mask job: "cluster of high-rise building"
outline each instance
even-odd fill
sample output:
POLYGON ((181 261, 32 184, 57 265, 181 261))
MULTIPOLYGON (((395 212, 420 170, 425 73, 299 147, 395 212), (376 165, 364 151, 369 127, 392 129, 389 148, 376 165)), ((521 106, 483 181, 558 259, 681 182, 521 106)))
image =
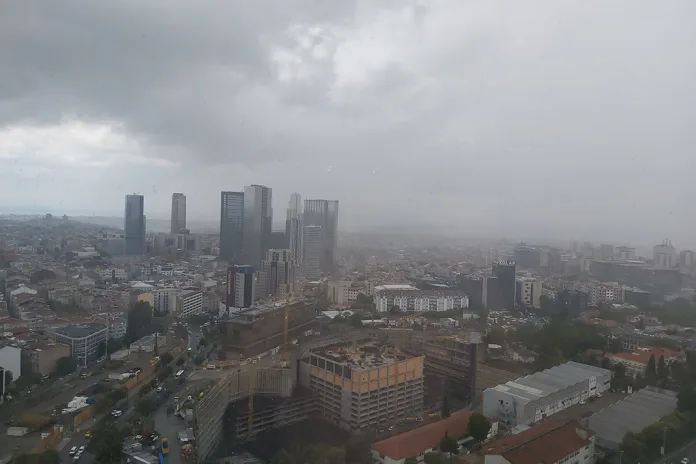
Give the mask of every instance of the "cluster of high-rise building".
MULTIPOLYGON (((287 210, 285 233, 272 231, 273 216, 272 199, 272 189, 262 185, 250 185, 239 191, 221 191, 219 257, 233 266, 239 265, 250 266, 257 270, 267 270, 271 294, 286 293, 286 284, 280 276, 295 276, 295 269, 310 281, 333 273, 335 269, 338 221, 338 201, 315 199, 306 199, 303 204, 300 194, 292 193, 287 210), (270 250, 276 250, 268 256, 270 250), (279 241, 277 235, 282 235, 279 241)), ((138 255, 146 253, 146 220, 143 194, 126 195, 124 231, 125 255, 138 255)), ((189 231, 186 226, 186 196, 182 193, 174 193, 172 197, 171 216, 171 235, 175 237, 188 235, 189 231)))

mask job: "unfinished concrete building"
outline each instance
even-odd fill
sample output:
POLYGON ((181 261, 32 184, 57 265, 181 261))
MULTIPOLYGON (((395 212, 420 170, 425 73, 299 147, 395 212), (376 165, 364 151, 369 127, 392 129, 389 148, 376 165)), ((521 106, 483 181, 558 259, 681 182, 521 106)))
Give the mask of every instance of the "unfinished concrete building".
POLYGON ((380 426, 396 422, 409 416, 421 412, 423 408, 423 369, 424 357, 407 355, 391 345, 366 340, 362 342, 318 348, 309 352, 299 365, 299 383, 310 388, 318 397, 320 410, 325 418, 348 430, 356 430, 371 426, 380 426))
POLYGON ((476 390, 477 354, 477 345, 455 336, 442 336, 444 337, 427 338, 423 337, 419 338, 414 337, 409 340, 408 347, 405 352, 414 355, 425 355, 425 360, 424 366, 428 398, 439 401, 444 393, 467 405, 474 402, 476 390))
POLYGON ((316 395, 304 387, 296 387, 290 397, 285 397, 273 395, 262 395, 254 398, 251 422, 249 422, 249 407, 248 398, 231 403, 227 408, 225 415, 226 422, 223 426, 224 437, 226 441, 232 441, 239 443, 252 439, 260 433, 272 428, 282 428, 306 420, 319 411, 319 407, 316 395))
MULTIPOLYGON (((254 398, 261 397, 291 397, 294 388, 293 375, 292 371, 288 369, 264 368, 266 369, 251 369, 232 372, 212 388, 208 392, 204 399, 195 408, 195 434, 196 438, 197 454, 200 460, 207 458, 214 451, 223 435, 223 420, 227 406, 231 403, 242 400, 248 400, 251 392, 254 398)), ((252 421, 252 435, 260 430, 257 426, 254 430, 252 421)), ((253 401, 246 404, 252 406, 253 415, 253 401)))
MULTIPOLYGON (((237 353, 242 357, 248 358, 280 346, 284 343, 284 324, 285 306, 281 304, 276 304, 272 306, 244 310, 230 314, 231 319, 225 322, 225 348, 227 352, 237 353)), ((288 310, 288 335, 290 339, 296 338, 312 327, 316 313, 313 305, 302 302, 289 303, 288 310)))

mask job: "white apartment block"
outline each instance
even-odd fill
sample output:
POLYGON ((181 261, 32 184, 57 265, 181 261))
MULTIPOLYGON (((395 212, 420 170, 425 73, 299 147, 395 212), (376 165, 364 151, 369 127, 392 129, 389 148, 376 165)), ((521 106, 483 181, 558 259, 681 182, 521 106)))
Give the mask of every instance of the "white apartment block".
POLYGON ((623 301, 623 293, 621 287, 616 283, 588 282, 580 282, 575 285, 575 289, 587 293, 588 297, 588 304, 595 305, 599 303, 614 303, 623 301))
POLYGON ((367 281, 360 282, 358 281, 333 281, 328 283, 328 296, 329 300, 339 306, 348 306, 357 300, 358 294, 363 294, 370 297, 374 292, 374 288, 372 283, 367 281))
POLYGON ((402 312, 433 312, 450 311, 456 309, 464 309, 469 307, 469 300, 468 296, 457 291, 441 290, 421 290, 409 285, 382 285, 374 288, 374 303, 378 312, 386 312, 395 306, 399 307, 402 312))
POLYGON ((105 268, 103 269, 99 269, 98 273, 101 278, 106 281, 120 280, 123 281, 128 280, 128 274, 125 269, 117 268, 105 268))
POLYGON ((540 308, 540 298, 542 294, 542 282, 536 278, 524 277, 516 278, 516 294, 521 303, 529 307, 540 308))
POLYGON ((171 313, 175 311, 176 307, 176 302, 178 294, 178 289, 174 288, 159 288, 152 291, 154 302, 153 309, 158 312, 167 313, 171 313))
POLYGON ((178 300, 177 315, 181 318, 186 318, 195 315, 202 314, 203 306, 203 293, 200 291, 185 291, 179 296, 178 300))

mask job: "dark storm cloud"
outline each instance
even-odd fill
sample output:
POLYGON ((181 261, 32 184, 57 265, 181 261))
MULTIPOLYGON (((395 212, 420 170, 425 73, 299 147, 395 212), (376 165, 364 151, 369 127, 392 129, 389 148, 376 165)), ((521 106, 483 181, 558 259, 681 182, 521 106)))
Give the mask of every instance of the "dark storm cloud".
POLYGON ((51 2, 29 0, 4 4, 0 16, 0 62, 3 68, 0 83, 0 125, 21 122, 37 124, 57 123, 65 114, 88 120, 111 120, 125 123, 127 131, 156 143, 182 145, 198 156, 241 161, 270 155, 266 151, 285 140, 268 140, 260 128, 251 125, 247 117, 255 108, 243 106, 244 93, 273 80, 271 64, 268 58, 268 43, 280 39, 286 27, 294 21, 318 22, 336 20, 351 11, 352 2, 322 2, 309 0, 236 2, 140 1, 100 2, 74 0, 51 2))

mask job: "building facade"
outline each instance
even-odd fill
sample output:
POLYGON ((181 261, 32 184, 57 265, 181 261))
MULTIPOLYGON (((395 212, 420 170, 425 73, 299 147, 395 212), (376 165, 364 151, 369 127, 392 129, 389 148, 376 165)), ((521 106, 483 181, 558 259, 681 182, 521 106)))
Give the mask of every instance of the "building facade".
POLYGON ((124 224, 125 246, 125 255, 140 255, 146 252, 145 246, 146 228, 144 209, 144 195, 126 195, 125 206, 125 219, 124 224))
POLYGON ((243 244, 242 255, 244 264, 253 266, 258 269, 260 266, 266 251, 270 246, 270 241, 272 229, 272 190, 266 186, 258 185, 252 185, 244 188, 244 210, 243 233, 243 244))
POLYGON ((203 311, 203 295, 202 291, 194 290, 185 290, 178 296, 177 303, 178 303, 177 310, 178 317, 185 318, 195 315, 200 315, 203 311))
POLYGON ((516 280, 516 293, 517 303, 529 307, 540 308, 540 299, 542 292, 542 282, 536 278, 528 277, 518 277, 516 280))
POLYGON ((271 249, 266 252, 266 257, 262 264, 262 270, 265 275, 265 283, 264 288, 265 294, 272 297, 279 296, 289 296, 293 294, 296 280, 296 267, 291 250, 287 249, 271 249))
POLYGON ((289 248, 293 256, 298 266, 302 264, 303 250, 303 217, 301 196, 297 193, 293 193, 290 199, 287 212, 286 227, 286 236, 289 243, 289 248))
POLYGON ((243 239, 244 209, 244 192, 238 192, 222 191, 221 196, 220 240, 220 257, 230 263, 239 264, 242 256, 243 239))
POLYGON ((453 290, 421 290, 415 287, 408 285, 382 285, 374 288, 374 303, 378 312, 386 312, 390 310, 394 307, 398 307, 402 312, 432 312, 447 311, 465 309, 469 307, 469 299, 466 294, 453 290))
POLYGON ((303 222, 305 226, 317 226, 321 227, 320 250, 320 268, 323 273, 330 274, 335 270, 336 260, 336 250, 338 234, 338 216, 339 202, 331 200, 309 199, 304 202, 303 222))
POLYGON ((604 392, 610 388, 612 374, 610 370, 573 362, 569 362, 484 390, 483 395, 483 415, 499 420, 501 424, 511 427, 519 425, 530 425, 541 421, 573 405, 604 392))
POLYGON ((368 281, 363 281, 359 282, 355 281, 332 281, 328 283, 328 297, 331 302, 339 306, 349 306, 357 300, 358 295, 362 294, 366 296, 372 296, 374 291, 374 287, 372 283, 368 281))
POLYGON ((171 218, 170 234, 182 234, 186 229, 186 196, 182 193, 173 193, 172 197, 171 218))
POLYGON ((227 274, 226 297, 226 304, 228 308, 250 308, 256 299, 256 278, 254 268, 250 266, 235 265, 228 267, 227 274))
POLYGON ((93 323, 69 326, 56 330, 51 333, 57 343, 61 343, 70 347, 71 356, 77 359, 79 365, 86 365, 90 357, 95 356, 99 349, 99 345, 106 342, 108 333, 107 328, 104 324, 93 323))
POLYGON ((317 225, 304 225, 303 230, 303 257, 302 264, 303 276, 309 280, 316 280, 320 278, 322 273, 320 265, 321 261, 322 233, 322 227, 317 225))
POLYGON ((493 276, 497 278, 497 285, 502 304, 503 304, 505 309, 513 309, 516 301, 516 263, 513 261, 494 261, 492 265, 492 270, 493 276))
POLYGON ((323 417, 347 430, 358 430, 370 427, 379 427, 397 422, 423 409, 423 356, 410 356, 393 349, 370 344, 357 345, 351 346, 327 347, 311 351, 308 357, 300 362, 300 384, 310 388, 318 397, 323 417))

